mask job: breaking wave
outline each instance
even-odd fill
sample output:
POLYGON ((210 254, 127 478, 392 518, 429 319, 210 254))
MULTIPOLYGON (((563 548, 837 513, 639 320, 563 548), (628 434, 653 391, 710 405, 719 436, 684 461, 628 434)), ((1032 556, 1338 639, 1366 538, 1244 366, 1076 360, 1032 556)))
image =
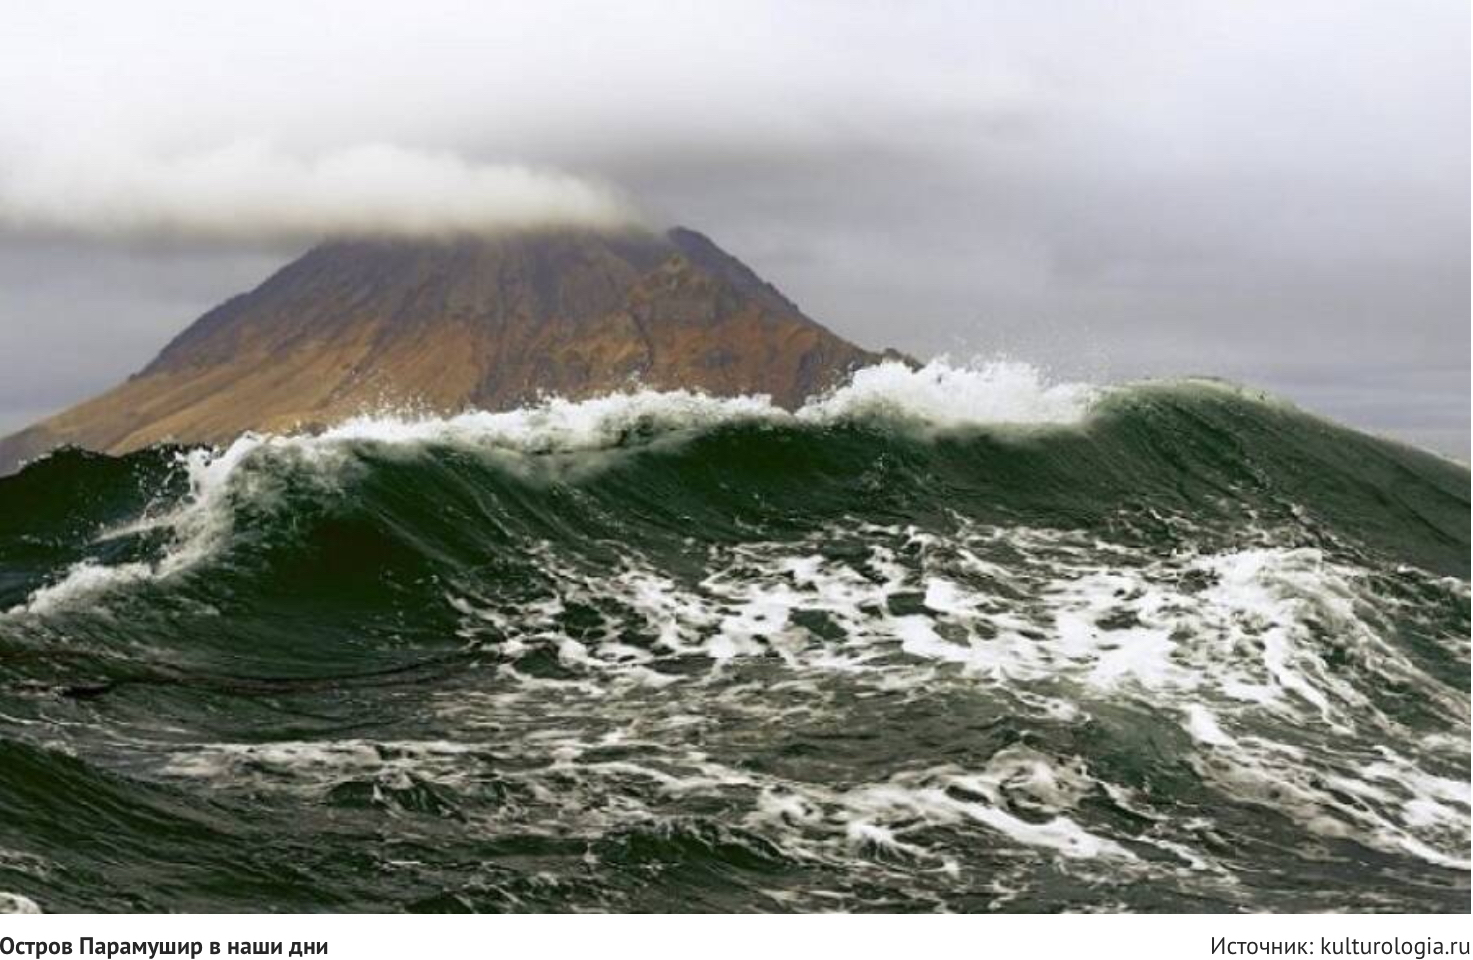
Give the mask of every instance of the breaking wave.
POLYGON ((842 389, 789 413, 761 399, 646 392, 445 418, 367 416, 310 436, 245 436, 225 449, 151 450, 118 459, 65 450, 0 483, 0 833, 0 886, 19 909, 411 909, 1466 910, 1469 887, 1469 479, 1463 466, 1330 424, 1257 392, 1212 380, 1102 386, 1051 382, 1026 364, 869 368, 842 389), (79 830, 104 852, 80 855, 79 830))

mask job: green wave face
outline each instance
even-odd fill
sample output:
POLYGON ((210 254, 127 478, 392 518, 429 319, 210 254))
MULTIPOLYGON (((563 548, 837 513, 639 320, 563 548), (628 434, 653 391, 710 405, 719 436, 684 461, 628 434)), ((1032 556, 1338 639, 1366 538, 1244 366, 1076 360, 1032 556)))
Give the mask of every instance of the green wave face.
POLYGON ((760 403, 650 394, 443 421, 362 421, 313 438, 246 438, 226 452, 151 450, 120 459, 63 451, 0 483, 0 734, 0 888, 47 910, 1466 910, 1469 896, 1469 474, 1463 466, 1329 424, 1237 388, 1203 381, 987 400, 930 369, 926 398, 880 383, 789 415, 760 403))

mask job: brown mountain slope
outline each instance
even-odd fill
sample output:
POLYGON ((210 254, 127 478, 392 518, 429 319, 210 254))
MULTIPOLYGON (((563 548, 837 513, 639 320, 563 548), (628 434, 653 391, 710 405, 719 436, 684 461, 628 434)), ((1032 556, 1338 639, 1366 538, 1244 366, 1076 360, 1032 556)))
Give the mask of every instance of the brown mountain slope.
POLYGON ((546 393, 580 398, 639 383, 658 388, 699 388, 715 394, 765 393, 788 407, 880 357, 845 341, 810 319, 778 291, 699 233, 678 228, 666 234, 552 231, 438 241, 347 240, 324 243, 282 269, 257 288, 210 310, 171 342, 147 367, 117 387, 0 441, 0 473, 61 444, 117 453, 160 442, 223 442, 247 430, 310 429, 367 409, 406 404, 441 412, 512 407, 546 393))

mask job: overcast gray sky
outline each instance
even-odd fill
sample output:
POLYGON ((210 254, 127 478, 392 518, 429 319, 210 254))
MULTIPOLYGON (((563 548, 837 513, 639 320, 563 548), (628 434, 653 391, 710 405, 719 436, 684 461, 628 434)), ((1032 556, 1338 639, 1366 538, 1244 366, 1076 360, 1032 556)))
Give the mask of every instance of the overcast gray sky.
POLYGON ((12 4, 0 35, 0 432, 105 388, 143 364, 174 333, 223 297, 250 287, 325 230, 397 223, 411 229, 553 219, 606 223, 630 215, 702 228, 838 332, 864 344, 961 357, 1007 353, 1073 378, 1212 373, 1276 390, 1317 411, 1467 458, 1469 439, 1469 7, 1465 0, 1160 2, 770 3, 354 3, 12 4))

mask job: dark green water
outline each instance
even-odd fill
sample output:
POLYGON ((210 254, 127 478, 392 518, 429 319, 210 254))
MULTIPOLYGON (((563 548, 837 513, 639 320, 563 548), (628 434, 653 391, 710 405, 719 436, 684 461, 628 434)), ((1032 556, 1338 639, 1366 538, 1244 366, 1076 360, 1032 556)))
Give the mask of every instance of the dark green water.
POLYGON ((1101 396, 989 396, 1007 385, 954 382, 956 410, 895 388, 794 418, 748 404, 656 397, 434 422, 372 421, 316 438, 241 442, 226 453, 150 450, 121 459, 64 451, 0 482, 0 725, 0 888, 48 911, 861 910, 1313 910, 1466 911, 1469 906, 1469 474, 1465 468, 1213 383, 1120 387, 1101 396))

